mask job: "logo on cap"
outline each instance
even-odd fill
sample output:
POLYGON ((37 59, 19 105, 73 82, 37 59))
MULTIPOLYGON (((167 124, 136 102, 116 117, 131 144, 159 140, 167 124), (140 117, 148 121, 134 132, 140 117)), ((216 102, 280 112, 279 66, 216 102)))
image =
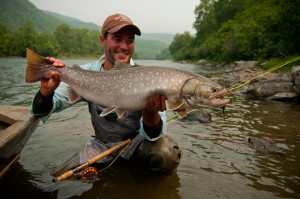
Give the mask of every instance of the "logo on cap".
POLYGON ((131 24, 132 24, 132 22, 127 16, 119 14, 120 15, 118 15, 113 19, 115 20, 127 22, 131 24))

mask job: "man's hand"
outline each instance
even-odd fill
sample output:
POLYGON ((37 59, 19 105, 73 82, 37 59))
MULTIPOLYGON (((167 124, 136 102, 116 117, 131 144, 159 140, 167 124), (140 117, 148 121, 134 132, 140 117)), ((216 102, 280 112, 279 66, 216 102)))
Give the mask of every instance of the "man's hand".
MULTIPOLYGON (((54 93, 55 89, 59 86, 60 82, 59 76, 58 72, 53 71, 52 73, 51 71, 51 78, 49 79, 41 80, 41 84, 40 91, 41 95, 45 97, 49 96, 54 93)), ((64 62, 57 60, 53 58, 45 57, 52 63, 54 67, 63 67, 65 66, 64 62)))
POLYGON ((148 99, 146 107, 142 110, 143 121, 145 124, 146 125, 150 127, 155 127, 159 124, 160 120, 160 116, 158 112, 161 111, 165 111, 166 109, 166 104, 165 102, 166 98, 165 96, 157 95, 156 96, 150 97, 148 99))

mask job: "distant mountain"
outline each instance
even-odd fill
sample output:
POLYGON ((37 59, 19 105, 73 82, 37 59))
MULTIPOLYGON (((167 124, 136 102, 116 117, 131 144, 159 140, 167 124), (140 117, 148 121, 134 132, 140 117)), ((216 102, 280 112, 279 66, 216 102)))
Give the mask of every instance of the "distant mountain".
POLYGON ((63 23, 67 24, 74 28, 85 28, 93 30, 99 30, 100 26, 95 25, 97 24, 83 22, 77 19, 69 17, 64 16, 57 13, 50 12, 37 9, 32 3, 27 0, 0 0, 0 24, 3 25, 12 30, 16 30, 24 21, 31 21, 35 26, 37 32, 42 33, 46 32, 47 33, 51 33, 59 25, 63 23))
MULTIPOLYGON (((84 28, 92 30, 100 30, 101 28, 102 27, 93 23, 83 22, 75 18, 70 17, 53 12, 47 11, 43 11, 43 12, 56 18, 71 26, 72 27, 80 28, 84 28)), ((138 36, 137 39, 146 40, 151 40, 158 41, 169 44, 173 41, 175 35, 174 34, 164 33, 146 33, 142 32, 142 34, 139 38, 138 36)))
MULTIPOLYGON (((101 26, 91 23, 84 22, 74 18, 66 16, 56 13, 48 11, 41 10, 35 7, 32 3, 27 0, 0 0, 0 24, 12 30, 16 30, 24 21, 31 21, 35 26, 37 32, 42 33, 51 33, 59 25, 63 23, 67 24, 74 28, 84 28, 92 30, 100 30, 101 26)), ((142 33, 142 37, 137 37, 137 39, 146 40, 154 40, 166 43, 168 46, 172 41, 175 35, 164 33, 142 33)))
POLYGON ((174 34, 162 33, 143 33, 142 31, 142 36, 141 34, 140 39, 145 40, 154 40, 158 41, 163 42, 169 45, 173 40, 175 36, 174 34))
MULTIPOLYGON (((31 21, 35 28, 38 33, 52 33, 56 28, 58 26, 64 23, 68 25, 73 28, 83 28, 91 30, 98 30, 100 33, 101 26, 91 23, 84 22, 80 20, 53 12, 41 10, 35 7, 32 3, 27 0, 0 0, 0 25, 2 25, 13 31, 17 30, 23 22, 27 21, 31 21)), ((162 50, 167 49, 171 42, 172 42, 175 35, 166 33, 142 33, 141 37, 136 37, 136 51, 140 59, 155 59, 156 55, 160 53, 162 50)))
POLYGON ((78 28, 84 28, 92 30, 100 30, 101 28, 102 27, 93 23, 85 22, 84 22, 75 18, 70 17, 62 15, 58 13, 47 11, 43 10, 44 13, 48 15, 58 19, 59 20, 63 22, 61 23, 65 23, 71 26, 71 27, 78 28))

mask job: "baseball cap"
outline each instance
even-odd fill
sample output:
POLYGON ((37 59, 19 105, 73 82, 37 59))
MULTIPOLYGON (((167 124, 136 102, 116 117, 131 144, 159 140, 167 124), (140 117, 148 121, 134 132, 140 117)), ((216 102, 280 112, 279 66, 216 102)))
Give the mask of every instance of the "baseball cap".
POLYGON ((126 26, 131 26, 133 29, 135 34, 139 36, 141 35, 141 32, 139 28, 135 25, 133 23, 130 18, 122 14, 115 14, 106 18, 106 19, 103 24, 101 33, 103 36, 105 32, 114 33, 126 26))

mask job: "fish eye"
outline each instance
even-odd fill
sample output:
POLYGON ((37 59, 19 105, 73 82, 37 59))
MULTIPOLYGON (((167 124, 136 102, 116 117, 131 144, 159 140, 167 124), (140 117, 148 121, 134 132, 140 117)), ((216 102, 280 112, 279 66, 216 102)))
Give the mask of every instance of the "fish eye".
POLYGON ((211 87, 211 91, 214 93, 217 92, 217 88, 213 87, 212 89, 211 87))

